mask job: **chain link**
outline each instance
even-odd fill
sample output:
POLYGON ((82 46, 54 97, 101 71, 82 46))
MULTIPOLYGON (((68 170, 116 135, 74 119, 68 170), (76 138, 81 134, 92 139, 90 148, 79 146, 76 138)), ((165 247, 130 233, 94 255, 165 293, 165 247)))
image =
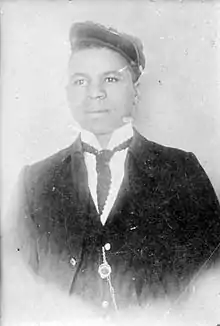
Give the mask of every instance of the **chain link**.
MULTIPOLYGON (((110 277, 111 271, 110 273, 107 277, 107 280, 108 284, 111 297, 115 310, 117 311, 118 309, 115 296, 115 290, 112 284, 111 279, 111 275, 110 277)), ((106 256, 105 249, 106 248, 102 247, 102 251, 103 263, 104 264, 108 265, 110 268, 110 266, 107 261, 106 256)))

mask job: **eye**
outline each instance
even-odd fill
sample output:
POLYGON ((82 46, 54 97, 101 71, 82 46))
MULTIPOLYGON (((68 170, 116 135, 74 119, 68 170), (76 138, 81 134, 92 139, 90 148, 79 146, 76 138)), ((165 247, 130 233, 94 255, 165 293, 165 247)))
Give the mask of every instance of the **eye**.
POLYGON ((76 79, 72 81, 73 84, 77 86, 86 86, 87 84, 87 80, 82 78, 78 79, 76 79))
POLYGON ((110 76, 108 77, 106 77, 105 80, 107 83, 115 83, 119 81, 119 78, 110 76))

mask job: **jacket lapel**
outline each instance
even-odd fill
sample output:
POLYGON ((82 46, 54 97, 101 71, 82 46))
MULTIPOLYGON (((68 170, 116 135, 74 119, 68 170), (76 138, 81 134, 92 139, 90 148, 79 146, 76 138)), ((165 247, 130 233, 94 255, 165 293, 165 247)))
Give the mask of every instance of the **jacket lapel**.
POLYGON ((134 135, 132 141, 128 150, 127 156, 125 162, 125 166, 124 177, 117 196, 114 204, 107 220, 106 223, 107 226, 114 221, 117 216, 120 216, 123 209, 126 205, 126 210, 128 213, 129 202, 134 198, 139 198, 139 191, 143 184, 143 178, 149 177, 150 179, 151 173, 150 174, 152 157, 149 150, 151 142, 142 136, 134 129, 134 135), (148 172, 146 175, 146 170, 148 172))
POLYGON ((71 166, 71 170, 73 185, 75 195, 78 203, 84 204, 89 200, 90 194, 89 188, 88 185, 88 176, 86 167, 82 151, 82 148, 80 138, 78 137, 74 143, 72 147, 71 166))
POLYGON ((61 164, 58 165, 54 172, 52 186, 50 187, 55 189, 52 198, 54 215, 58 221, 59 230, 62 224, 66 236, 62 238, 68 242, 69 248, 71 250, 70 246, 73 247, 76 241, 74 238, 77 233, 82 240, 89 225, 93 226, 97 225, 98 216, 96 210, 88 185, 88 181, 87 172, 81 147, 81 142, 78 137, 75 142, 69 148, 65 156, 62 160, 61 164))
POLYGON ((60 165, 55 169, 53 179, 54 188, 60 197, 61 201, 67 205, 67 206, 78 210, 77 206, 83 207, 85 203, 89 200, 89 193, 87 177, 87 173, 84 161, 82 152, 80 149, 80 142, 78 138, 69 148, 66 154, 62 160, 60 165))
POLYGON ((81 140, 79 136, 74 143, 72 147, 71 156, 71 177, 73 184, 74 195, 76 203, 77 203, 78 209, 81 213, 80 215, 89 216, 87 215, 92 215, 93 217, 98 215, 96 209, 95 205, 92 198, 88 184, 88 175, 86 166, 83 154, 81 140))

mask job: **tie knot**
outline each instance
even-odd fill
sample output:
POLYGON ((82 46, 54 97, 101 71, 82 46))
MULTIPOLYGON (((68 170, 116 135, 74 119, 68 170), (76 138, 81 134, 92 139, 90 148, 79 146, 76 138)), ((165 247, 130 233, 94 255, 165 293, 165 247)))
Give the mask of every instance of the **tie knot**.
POLYGON ((104 163, 102 164, 108 164, 110 160, 114 153, 114 151, 110 150, 103 150, 99 151, 96 153, 97 161, 100 161, 104 163))
POLYGON ((100 151, 99 151, 92 146, 84 142, 82 142, 82 146, 83 152, 86 152, 94 154, 97 158, 103 161, 109 162, 111 158, 116 152, 121 151, 129 147, 132 138, 131 138, 117 146, 113 149, 112 150, 104 149, 100 151))
POLYGON ((114 153, 112 150, 102 150, 96 153, 96 168, 98 173, 101 173, 107 169, 109 169, 109 164, 110 160, 114 153))

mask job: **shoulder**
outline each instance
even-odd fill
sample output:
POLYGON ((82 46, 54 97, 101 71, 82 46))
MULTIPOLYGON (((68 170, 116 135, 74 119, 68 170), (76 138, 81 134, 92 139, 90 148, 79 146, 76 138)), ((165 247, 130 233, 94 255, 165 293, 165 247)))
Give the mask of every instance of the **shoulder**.
POLYGON ((189 169, 196 168, 201 168, 201 166, 197 158, 194 153, 177 148, 166 146, 153 142, 151 142, 151 153, 154 157, 154 158, 157 163, 157 164, 162 165, 166 168, 168 169, 170 168, 175 170, 179 170, 181 167, 188 170, 189 169))
POLYGON ((151 176, 155 179, 169 185, 173 182, 180 187, 185 187, 199 188, 203 190, 205 189, 213 194, 214 189, 210 180, 206 172, 194 153, 180 149, 163 145, 153 141, 150 141, 140 134, 138 136, 138 150, 136 147, 137 159, 138 166, 147 176, 151 176))
POLYGON ((141 143, 141 159, 139 159, 140 165, 147 177, 151 177, 159 185, 165 185, 171 189, 178 189, 178 192, 183 191, 185 197, 186 192, 191 193, 192 197, 196 194, 204 200, 215 203, 218 207, 218 200, 213 186, 205 170, 193 152, 184 151, 184 150, 163 145, 147 139, 143 136, 139 135, 141 143), (207 199, 203 199, 205 195, 207 199))
POLYGON ((72 149, 73 145, 61 150, 42 160, 34 163, 30 165, 24 167, 22 173, 26 183, 30 183, 35 184, 40 182, 41 183, 45 183, 49 180, 53 178, 57 172, 63 165, 67 164, 71 161, 71 157, 72 149))
POLYGON ((150 164, 156 167, 159 167, 163 169, 172 169, 173 171, 178 170, 182 167, 189 167, 187 168, 194 167, 200 168, 200 164, 194 153, 181 149, 163 145, 153 141, 149 140, 139 133, 136 133, 136 143, 137 147, 135 151, 140 159, 143 161, 146 166, 150 164))

